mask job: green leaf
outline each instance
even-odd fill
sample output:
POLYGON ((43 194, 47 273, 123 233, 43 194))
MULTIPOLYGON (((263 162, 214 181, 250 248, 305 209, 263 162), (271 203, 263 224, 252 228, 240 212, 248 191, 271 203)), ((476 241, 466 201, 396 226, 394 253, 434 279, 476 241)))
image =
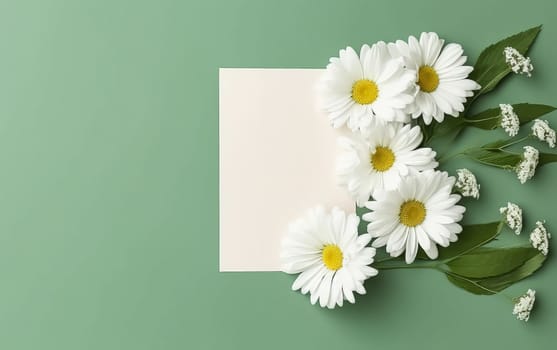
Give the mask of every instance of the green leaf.
POLYGON ((545 261, 547 257, 541 253, 537 252, 534 256, 529 259, 522 265, 510 272, 503 275, 482 280, 483 281, 478 282, 483 286, 491 290, 500 291, 521 280, 531 275, 541 267, 545 261))
POLYGON ((483 224, 467 225, 463 225, 463 231, 458 235, 459 237, 458 241, 445 248, 440 248, 439 253, 438 260, 445 261, 452 259, 466 253, 491 241, 499 234, 503 226, 503 222, 500 221, 483 224))
MULTIPOLYGON (((499 149, 513 143, 512 140, 500 140, 495 142, 485 145, 480 148, 469 150, 463 153, 466 155, 482 164, 510 170, 514 169, 522 160, 522 154, 512 153, 499 149)), ((551 163, 557 162, 557 154, 539 152, 538 168, 551 163)))
MULTIPOLYGON (((483 164, 506 169, 511 169, 515 168, 517 164, 521 161, 522 157, 520 154, 511 153, 503 151, 496 149, 490 149, 479 148, 471 150, 464 153, 473 159, 483 164)), ((496 143, 492 144, 496 146, 496 143)))
POLYGON ((557 108, 553 106, 548 105, 540 104, 518 103, 520 104, 513 104, 513 109, 519 118, 521 125, 525 124, 531 121, 544 115, 552 112, 556 110, 557 108))
MULTIPOLYGON (((546 114, 553 112, 557 108, 549 105, 539 104, 520 103, 512 105, 514 111, 518 116, 521 125, 525 124, 546 114)), ((484 111, 466 119, 466 125, 487 130, 491 130, 497 128, 500 124, 500 120, 501 112, 499 107, 495 107, 484 111)))
POLYGON ((488 248, 482 247, 460 256, 447 263, 450 271, 460 276, 477 279, 482 279, 501 275, 509 272, 519 267, 534 256, 538 254, 538 250, 532 247, 504 248, 488 248))
POLYGON ((557 162, 557 154, 545 153, 540 153, 539 155, 539 159, 538 166, 540 167, 547 164, 555 162, 557 162))
POLYGON ((541 29, 541 26, 537 26, 520 33, 514 35, 500 41, 484 49, 480 55, 469 78, 476 81, 481 85, 481 89, 476 93, 475 98, 481 95, 489 92, 494 89, 497 84, 511 71, 505 60, 503 52, 505 48, 510 46, 514 48, 524 55, 536 38, 541 29))
POLYGON ((461 276, 452 272, 446 272, 446 275, 449 281, 456 286, 474 294, 485 295, 491 295, 499 292, 519 281, 526 278, 531 275, 541 267, 546 259, 546 257, 540 253, 538 251, 537 253, 515 269, 507 273, 498 276, 481 279, 477 279, 461 276))

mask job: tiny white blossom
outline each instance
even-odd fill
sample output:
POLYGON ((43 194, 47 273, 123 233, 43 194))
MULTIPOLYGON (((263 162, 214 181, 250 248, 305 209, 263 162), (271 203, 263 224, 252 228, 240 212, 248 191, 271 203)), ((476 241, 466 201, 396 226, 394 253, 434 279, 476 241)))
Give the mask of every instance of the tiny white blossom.
POLYGON ((538 162, 539 158, 539 151, 535 148, 531 146, 523 146, 524 152, 522 156, 522 159, 516 167, 515 170, 518 178, 521 184, 523 184, 534 176, 538 162))
POLYGON ((547 255, 549 250, 549 239, 551 238, 551 234, 547 230, 541 221, 536 221, 536 228, 531 232, 530 237, 530 241, 533 247, 539 250, 543 255, 547 255))
POLYGON ((535 297, 536 291, 529 288, 526 293, 519 298, 518 302, 515 303, 513 311, 513 315, 516 315, 517 319, 523 321, 527 322, 529 320, 530 314, 535 302, 535 297))
POLYGON ((502 207, 499 209, 500 213, 505 215, 505 221, 510 229, 514 230, 515 234, 518 235, 521 233, 522 227, 522 209, 517 205, 513 203, 508 202, 506 207, 502 207))
POLYGON ((518 51, 512 47, 506 47, 503 53, 505 56, 505 60, 513 72, 517 74, 525 74, 529 77, 531 77, 531 73, 534 69, 529 57, 525 57, 518 51))
POLYGON ((512 105, 506 104, 501 104, 499 105, 501 112, 501 121, 500 125, 509 136, 513 137, 517 135, 519 131, 520 126, 520 122, 518 117, 513 108, 512 105))
POLYGON ((479 189, 480 191, 480 186, 477 182, 475 175, 467 169, 457 169, 457 180, 455 184, 455 188, 465 197, 473 197, 471 198, 479 199, 480 194, 479 189))
POLYGON ((556 133, 549 125, 548 121, 544 120, 536 119, 532 127, 532 131, 533 135, 539 139, 540 141, 545 142, 552 148, 554 148, 556 143, 556 133))

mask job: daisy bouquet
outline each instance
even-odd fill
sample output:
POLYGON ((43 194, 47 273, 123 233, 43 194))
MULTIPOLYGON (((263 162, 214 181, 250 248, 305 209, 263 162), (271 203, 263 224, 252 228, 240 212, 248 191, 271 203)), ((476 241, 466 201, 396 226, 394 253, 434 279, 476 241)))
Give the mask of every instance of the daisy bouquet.
MULTIPOLYGON (((557 161, 557 154, 539 152, 535 143, 543 142, 555 148, 556 136, 548 121, 539 118, 555 110, 553 106, 525 103, 511 104, 501 103, 480 113, 472 114, 470 108, 478 98, 498 87, 500 82, 509 75, 531 76, 533 68, 530 58, 525 56, 542 27, 535 27, 502 40, 484 49, 473 67, 467 64, 461 44, 444 42, 436 33, 423 33, 417 38, 411 35, 407 41, 383 42, 362 46, 359 52, 350 47, 340 50, 339 55, 330 59, 319 85, 318 92, 322 107, 334 128, 348 128, 351 132, 338 143, 341 150, 337 169, 338 183, 353 197, 357 208, 355 213, 347 213, 337 208, 316 207, 290 226, 284 240, 281 255, 284 272, 298 275, 291 288, 310 295, 310 303, 330 308, 343 305, 344 301, 355 303, 354 293, 365 294, 364 282, 381 272, 401 268, 429 268, 445 274, 449 282, 471 293, 485 295, 500 294, 506 288, 536 272, 543 264, 548 254, 550 235, 543 221, 537 221, 526 243, 519 246, 499 247, 491 245, 506 227, 519 236, 523 230, 523 209, 511 202, 493 212, 500 218, 493 222, 465 225, 461 223, 467 206, 480 199, 480 186, 473 172, 463 168, 451 174, 443 170, 444 162, 457 155, 467 157, 486 166, 496 167, 514 174, 521 185, 529 182, 539 167, 557 161), (505 137, 487 144, 475 146, 448 156, 445 148, 440 155, 435 149, 435 143, 444 140, 449 143, 468 127, 489 130, 501 129, 505 137), (521 125, 531 123, 529 135, 518 137, 521 125), (517 145, 521 145, 521 152, 513 152, 517 145)), ((513 315, 527 322, 535 300, 535 291, 529 289, 524 295, 514 299, 513 315)))

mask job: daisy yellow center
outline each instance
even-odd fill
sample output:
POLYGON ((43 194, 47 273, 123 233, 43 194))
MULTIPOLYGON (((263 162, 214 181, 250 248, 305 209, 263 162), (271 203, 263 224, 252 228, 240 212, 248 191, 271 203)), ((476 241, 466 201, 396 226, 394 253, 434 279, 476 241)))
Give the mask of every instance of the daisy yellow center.
POLYGON ((400 209, 399 218, 401 223, 409 227, 414 227, 422 223, 426 216, 426 210, 425 206, 422 202, 415 200, 408 200, 401 205, 400 209))
POLYGON ((328 244, 330 245, 325 245, 322 251, 322 258, 323 262, 328 269, 335 271, 342 267, 343 258, 343 254, 341 250, 337 245, 333 244, 328 244))
POLYGON ((373 103, 377 98, 379 93, 378 87, 375 82, 365 79, 356 81, 353 85, 352 90, 352 99, 357 103, 362 105, 369 104, 373 103))
POLYGON ((371 160, 370 161, 372 166, 376 171, 383 172, 389 170, 393 165, 395 160, 395 156, 390 148, 386 147, 379 146, 371 156, 371 160))
POLYGON ((425 92, 430 93, 436 90, 439 84, 439 77, 436 71, 430 66, 426 66, 419 67, 418 78, 418 84, 421 90, 425 92))

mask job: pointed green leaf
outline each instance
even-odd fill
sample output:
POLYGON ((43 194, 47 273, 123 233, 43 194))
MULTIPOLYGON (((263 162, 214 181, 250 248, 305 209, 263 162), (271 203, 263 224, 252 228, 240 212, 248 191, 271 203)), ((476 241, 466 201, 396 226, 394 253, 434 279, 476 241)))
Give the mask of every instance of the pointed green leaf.
POLYGON ((476 81, 481 85, 481 89, 476 93, 475 98, 494 89, 497 84, 511 71, 505 60, 503 52, 506 47, 513 47, 522 54, 526 54, 529 48, 536 38, 542 27, 538 26, 504 39, 484 49, 480 55, 469 78, 476 81))
POLYGON ((546 259, 546 257, 538 252, 524 263, 513 270, 507 273, 498 276, 481 279, 477 279, 461 276, 452 272, 446 272, 446 275, 449 281, 456 286, 474 294, 485 295, 491 295, 501 291, 515 283, 530 276, 541 267, 546 259))
POLYGON ((519 154, 511 153, 495 149, 490 149, 479 148, 471 150, 464 153, 473 159, 483 164, 506 169, 514 169, 523 157, 519 154))
POLYGON ((552 112, 556 110, 557 108, 549 105, 539 104, 520 103, 518 104, 513 104, 513 109, 519 118, 521 125, 525 124, 531 121, 544 115, 552 112))
MULTIPOLYGON (((466 155, 482 164, 510 170, 515 169, 518 164, 522 161, 522 154, 518 154, 504 151, 499 149, 509 144, 510 140, 501 140, 483 146, 480 148, 473 149, 465 152, 466 155)), ((541 167, 547 164, 557 162, 557 154, 545 153, 540 152, 539 155, 538 167, 541 167)))
POLYGON ((531 275, 541 267, 545 261, 547 257, 542 254, 538 252, 534 256, 529 259, 522 265, 512 271, 508 273, 503 275, 482 280, 479 284, 491 290, 500 291, 521 280, 531 275))
MULTIPOLYGON (((518 116, 521 125, 525 124, 546 114, 553 112, 556 108, 552 106, 540 104, 519 103, 512 105, 514 111, 518 116)), ((484 111, 466 119, 466 125, 487 130, 491 130, 497 128, 500 124, 500 120, 501 112, 499 107, 495 107, 484 111)))
POLYGON ((504 248, 489 248, 481 247, 458 257, 447 263, 447 265, 452 272, 464 277, 479 279, 502 275, 516 269, 534 256, 538 254, 538 250, 532 247, 504 248))

